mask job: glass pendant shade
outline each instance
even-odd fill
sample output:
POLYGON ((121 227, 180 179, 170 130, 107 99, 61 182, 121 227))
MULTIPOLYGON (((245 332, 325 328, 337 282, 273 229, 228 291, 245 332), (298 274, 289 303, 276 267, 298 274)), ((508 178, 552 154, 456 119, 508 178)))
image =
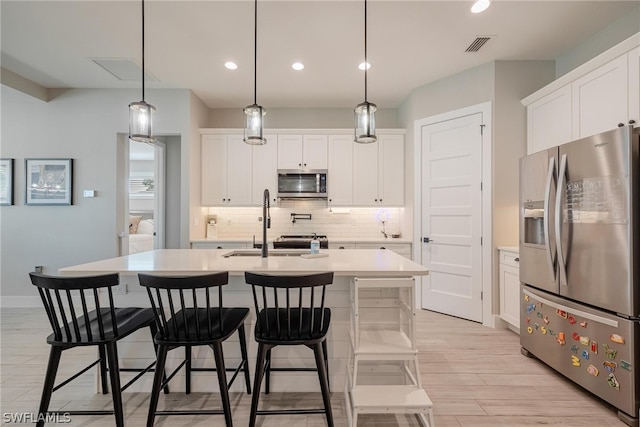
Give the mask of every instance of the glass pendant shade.
POLYGON ((155 111, 155 107, 143 101, 138 102, 133 102, 129 104, 129 138, 132 140, 145 143, 151 143, 155 142, 155 138, 152 134, 152 118, 155 111))
POLYGON ((375 113, 377 109, 377 105, 365 101, 355 107, 355 142, 362 143, 372 143, 377 141, 377 138, 375 134, 375 113))
POLYGON ((253 145, 263 145, 267 143, 267 141, 263 134, 263 118, 266 112, 262 107, 256 104, 247 106, 243 109, 244 115, 244 142, 253 145))

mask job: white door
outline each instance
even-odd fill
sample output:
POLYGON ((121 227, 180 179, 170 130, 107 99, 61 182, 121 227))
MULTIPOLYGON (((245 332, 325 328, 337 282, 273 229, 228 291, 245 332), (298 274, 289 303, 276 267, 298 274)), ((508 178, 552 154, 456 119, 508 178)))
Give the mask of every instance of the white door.
POLYGON ((423 126, 421 130, 422 215, 421 219, 422 239, 422 264, 431 271, 422 281, 422 307, 431 310, 479 322, 483 322, 482 285, 482 192, 481 188, 482 170, 482 113, 477 113, 423 126))

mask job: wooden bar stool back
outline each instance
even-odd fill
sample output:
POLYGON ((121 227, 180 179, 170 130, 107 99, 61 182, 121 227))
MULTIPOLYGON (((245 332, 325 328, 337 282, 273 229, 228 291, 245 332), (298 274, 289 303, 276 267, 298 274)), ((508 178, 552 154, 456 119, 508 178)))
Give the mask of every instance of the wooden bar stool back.
POLYGON ((228 283, 228 271, 197 276, 155 276, 144 274, 138 274, 140 284, 146 288, 158 327, 155 341, 158 346, 157 364, 159 369, 165 366, 168 351, 180 347, 185 347, 185 360, 163 381, 162 376, 156 375, 154 379, 147 422, 147 426, 152 426, 156 415, 177 415, 224 414, 227 427, 232 427, 232 416, 228 390, 240 371, 244 372, 247 393, 251 393, 244 322, 249 313, 249 308, 224 308, 222 287, 228 283), (190 347, 208 345, 213 351, 216 368, 201 368, 197 370, 215 370, 217 374, 223 410, 183 410, 157 411, 160 390, 182 367, 191 363, 190 347), (222 343, 238 331, 242 360, 236 368, 225 368, 222 343), (227 371, 235 372, 227 383, 227 371))
POLYGON ((37 287, 53 332, 47 339, 51 347, 39 411, 38 426, 43 426, 47 413, 66 413, 72 415, 96 415, 115 414, 115 426, 124 426, 124 413, 121 393, 146 372, 152 370, 155 360, 144 369, 127 369, 141 372, 125 385, 121 386, 116 342, 142 328, 149 327, 153 338, 156 332, 154 316, 150 308, 115 308, 113 298, 112 287, 119 284, 119 277, 117 273, 97 276, 71 277, 56 277, 30 272, 31 283, 37 287), (48 411, 53 392, 59 389, 90 369, 100 363, 102 393, 107 394, 107 370, 109 374, 114 409, 97 411, 48 411), (100 358, 60 384, 54 385, 61 357, 63 351, 80 346, 98 346, 100 358))
POLYGON ((256 312, 255 339, 258 344, 258 351, 249 427, 255 427, 256 415, 311 414, 320 413, 325 414, 328 425, 333 427, 333 418, 331 409, 326 350, 326 337, 330 324, 331 310, 325 306, 325 298, 326 286, 331 285, 333 281, 333 272, 301 275, 271 275, 245 272, 245 281, 252 286, 253 296, 256 312), (271 349, 281 345, 305 345, 314 351, 316 367, 311 370, 317 370, 324 405, 324 409, 302 409, 258 410, 259 394, 262 380, 266 373, 267 382, 271 370, 307 370, 309 369, 272 368, 270 358, 271 349))

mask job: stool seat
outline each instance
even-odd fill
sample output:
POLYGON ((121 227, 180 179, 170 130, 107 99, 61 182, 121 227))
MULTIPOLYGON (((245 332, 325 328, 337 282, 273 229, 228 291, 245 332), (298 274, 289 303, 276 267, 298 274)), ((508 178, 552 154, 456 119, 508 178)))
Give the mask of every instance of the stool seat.
POLYGON ((156 337, 156 343, 170 343, 187 345, 191 345, 195 339, 201 345, 205 345, 210 342, 225 340, 235 333, 235 329, 221 327, 224 325, 237 325, 242 323, 249 313, 249 308, 233 308, 221 307, 221 321, 213 320, 210 314, 208 316, 206 308, 201 308, 195 309, 191 308, 179 311, 167 322, 165 334, 158 333, 156 337))

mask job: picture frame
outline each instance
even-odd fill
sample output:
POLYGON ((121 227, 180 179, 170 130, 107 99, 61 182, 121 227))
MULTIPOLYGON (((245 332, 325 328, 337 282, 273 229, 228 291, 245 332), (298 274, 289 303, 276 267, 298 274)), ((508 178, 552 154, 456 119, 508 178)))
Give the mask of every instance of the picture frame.
POLYGON ((71 205, 73 188, 72 184, 73 180, 73 159, 40 159, 32 158, 30 159, 25 159, 26 191, 25 205, 71 205))
POLYGON ((14 183, 14 159, 10 158, 2 158, 0 161, 0 206, 14 205, 14 191, 13 187, 14 183))

